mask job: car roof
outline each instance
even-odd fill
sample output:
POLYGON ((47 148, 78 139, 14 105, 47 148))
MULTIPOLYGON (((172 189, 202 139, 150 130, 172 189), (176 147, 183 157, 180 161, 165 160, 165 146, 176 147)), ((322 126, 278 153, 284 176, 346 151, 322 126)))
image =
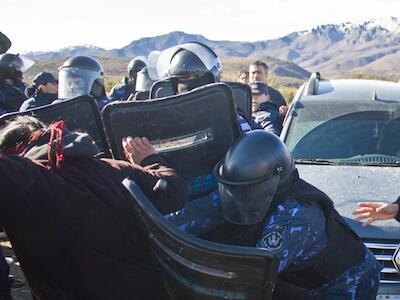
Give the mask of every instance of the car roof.
POLYGON ((324 80, 318 81, 318 86, 316 95, 307 95, 303 92, 299 100, 302 102, 305 101, 361 101, 381 101, 400 102, 400 84, 393 82, 373 80, 349 79, 341 79, 339 80, 324 80))

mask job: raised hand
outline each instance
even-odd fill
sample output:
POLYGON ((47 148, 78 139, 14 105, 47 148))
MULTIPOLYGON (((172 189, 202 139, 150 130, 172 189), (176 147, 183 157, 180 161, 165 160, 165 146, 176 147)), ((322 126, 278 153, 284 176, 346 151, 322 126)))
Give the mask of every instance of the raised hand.
POLYGON ((124 138, 122 140, 122 144, 126 158, 132 163, 140 164, 143 160, 145 157, 158 153, 146 137, 142 137, 142 138, 137 137, 133 138, 129 136, 130 137, 124 138))
POLYGON ((367 226, 377 220, 385 220, 394 218, 397 214, 399 210, 399 205, 395 204, 391 204, 380 202, 362 202, 357 204, 360 208, 354 211, 353 214, 358 216, 353 219, 357 221, 364 220, 363 227, 367 226))

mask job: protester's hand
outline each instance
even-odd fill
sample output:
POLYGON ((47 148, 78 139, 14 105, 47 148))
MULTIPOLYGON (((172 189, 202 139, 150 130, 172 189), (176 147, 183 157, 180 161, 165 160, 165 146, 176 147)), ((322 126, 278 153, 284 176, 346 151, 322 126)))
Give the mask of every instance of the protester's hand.
POLYGON ((353 219, 357 221, 364 220, 366 219, 362 226, 366 226, 377 220, 385 220, 393 218, 396 216, 399 210, 399 205, 395 204, 391 204, 379 202, 363 202, 357 204, 360 208, 354 211, 353 214, 358 216, 353 219))
POLYGON ((141 138, 137 137, 133 138, 129 136, 130 137, 124 138, 122 140, 122 144, 126 158, 132 163, 140 164, 143 160, 145 157, 158 153, 155 149, 145 136, 141 138))
POLYGON ((279 107, 279 112, 282 116, 286 116, 286 115, 288 111, 288 106, 284 105, 283 105, 279 107))

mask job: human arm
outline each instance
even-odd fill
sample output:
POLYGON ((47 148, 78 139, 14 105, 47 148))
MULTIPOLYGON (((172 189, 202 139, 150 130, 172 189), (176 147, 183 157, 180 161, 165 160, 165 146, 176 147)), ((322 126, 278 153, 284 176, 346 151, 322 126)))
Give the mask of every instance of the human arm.
POLYGON ((184 208, 176 212, 163 216, 169 221, 179 228, 181 230, 193 235, 198 236, 205 233, 219 225, 225 222, 222 213, 221 204, 219 194, 216 192, 208 196, 197 199, 187 203, 184 208))
POLYGON ((293 199, 287 199, 279 205, 266 221, 261 237, 257 243, 257 247, 264 248, 276 255, 279 259, 279 273, 283 272, 287 267, 293 264, 301 264, 316 255, 325 248, 327 240, 326 229, 326 221, 324 212, 317 203, 307 204, 300 203, 293 199))
POLYGON ((400 221, 399 210, 399 205, 400 197, 394 204, 379 202, 362 202, 358 204, 359 209, 357 209, 352 213, 357 216, 353 220, 358 221, 365 220, 362 225, 364 227, 378 220, 386 220, 394 218, 398 221, 400 221))
POLYGON ((278 112, 275 108, 273 110, 272 108, 264 111, 258 111, 258 112, 254 114, 254 122, 260 125, 264 130, 275 134, 279 136, 282 128, 281 126, 279 113, 278 112))
POLYGON ((111 103, 113 101, 117 101, 121 100, 121 94, 120 89, 121 91, 121 86, 119 83, 112 88, 110 92, 107 96, 111 103))
POLYGON ((280 117, 277 105, 271 102, 263 102, 259 104, 259 108, 257 112, 253 113, 253 117, 254 121, 265 130, 275 134, 279 136, 282 129, 281 117, 280 117))
POLYGON ((175 170, 168 165, 161 155, 158 154, 147 138, 137 138, 127 137, 122 140, 122 145, 126 156, 130 163, 125 165, 121 160, 117 163, 114 161, 108 161, 117 168, 125 170, 125 177, 129 177, 135 180, 147 197, 151 200, 158 210, 165 214, 179 210, 184 206, 187 200, 187 193, 184 184, 182 180, 175 170), (159 181, 163 179, 163 188, 157 188, 159 181))
POLYGON ((141 137, 143 138, 137 137, 133 138, 129 136, 127 138, 123 138, 122 144, 126 158, 132 163, 141 164, 143 160, 147 157, 158 153, 153 146, 146 137, 141 137))

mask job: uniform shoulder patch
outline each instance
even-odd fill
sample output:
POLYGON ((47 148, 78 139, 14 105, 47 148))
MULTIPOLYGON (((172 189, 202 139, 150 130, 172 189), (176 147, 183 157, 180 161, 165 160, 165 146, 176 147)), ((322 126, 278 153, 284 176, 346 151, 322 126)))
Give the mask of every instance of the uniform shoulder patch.
POLYGON ((284 233, 286 229, 286 227, 280 227, 270 232, 263 237, 261 241, 261 246, 267 250, 271 252, 277 252, 281 250, 283 246, 284 240, 284 233))

